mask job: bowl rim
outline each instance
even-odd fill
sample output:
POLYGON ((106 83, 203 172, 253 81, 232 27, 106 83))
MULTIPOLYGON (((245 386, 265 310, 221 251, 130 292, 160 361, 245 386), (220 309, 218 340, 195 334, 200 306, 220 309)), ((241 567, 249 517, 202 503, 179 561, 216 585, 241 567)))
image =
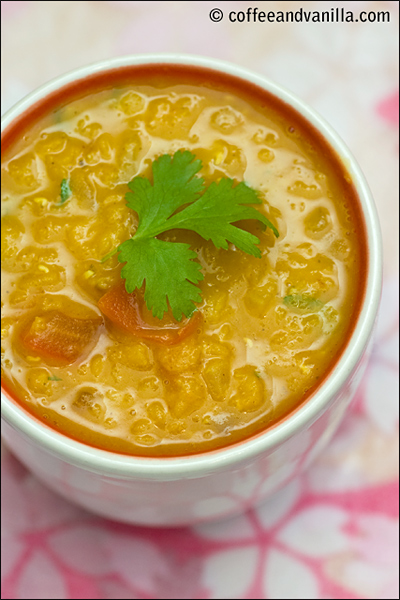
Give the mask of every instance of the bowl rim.
POLYGON ((190 455, 166 457, 132 456, 96 448, 77 441, 46 426, 9 398, 2 387, 1 400, 2 420, 44 450, 68 463, 90 471, 118 478, 165 479, 200 477, 209 473, 234 467, 246 462, 250 462, 281 444, 309 426, 327 408, 356 368, 368 344, 376 318, 380 300, 382 280, 382 244, 379 220, 373 198, 365 178, 355 158, 339 135, 320 114, 290 91, 265 76, 244 67, 223 60, 191 54, 159 53, 127 55, 89 64, 60 75, 38 87, 9 109, 2 117, 2 132, 18 117, 34 104, 58 89, 87 76, 123 67, 148 64, 175 64, 200 67, 220 71, 254 84, 268 91, 297 110, 327 141, 344 164, 353 181, 364 214, 366 237, 369 253, 365 292, 361 305, 357 323, 342 353, 329 376, 306 402, 273 427, 236 443, 217 449, 190 455))

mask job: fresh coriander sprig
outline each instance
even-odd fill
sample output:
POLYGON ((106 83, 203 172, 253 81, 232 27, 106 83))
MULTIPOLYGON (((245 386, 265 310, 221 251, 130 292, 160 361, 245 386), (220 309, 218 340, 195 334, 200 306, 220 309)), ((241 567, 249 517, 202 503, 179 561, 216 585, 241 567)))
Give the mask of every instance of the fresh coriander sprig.
POLYGON ((201 301, 200 289, 195 285, 203 279, 200 264, 194 260, 198 257, 188 244, 164 241, 157 238, 161 233, 174 229, 186 229, 194 231, 206 240, 211 240, 217 248, 228 249, 228 242, 235 244, 237 248, 256 257, 261 257, 258 237, 232 224, 243 219, 257 219, 264 227, 269 227, 278 238, 279 233, 270 220, 249 204, 261 204, 257 192, 242 182, 238 184, 228 178, 212 183, 206 188, 203 177, 196 176, 203 164, 190 151, 178 151, 173 156, 163 155, 152 163, 153 186, 147 178, 136 177, 128 185, 131 191, 126 194, 127 206, 136 211, 139 218, 139 225, 133 237, 123 243, 103 258, 103 262, 118 252, 118 260, 125 264, 120 273, 126 281, 125 286, 128 293, 140 288, 145 281, 145 303, 154 315, 161 319, 170 306, 176 320, 180 321, 183 315, 190 317, 196 308, 195 303, 201 301))

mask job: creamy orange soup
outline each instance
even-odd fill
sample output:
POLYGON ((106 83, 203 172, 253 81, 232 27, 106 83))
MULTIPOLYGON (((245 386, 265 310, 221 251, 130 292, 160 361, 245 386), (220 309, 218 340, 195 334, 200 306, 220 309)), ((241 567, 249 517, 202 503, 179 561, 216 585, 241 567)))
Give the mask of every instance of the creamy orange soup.
MULTIPOLYGON (((207 70, 176 67, 151 66, 116 71, 110 76, 98 76, 43 101, 4 135, 2 158, 2 372, 5 388, 20 405, 51 427, 85 443, 108 450, 137 455, 169 456, 201 452, 234 443, 273 426, 306 400, 334 366, 354 325, 364 284, 365 247, 359 206, 351 182, 336 157, 319 135, 297 113, 262 90, 207 70), (102 263, 102 258, 135 233, 138 215, 126 205, 127 183, 138 175, 151 178, 151 163, 162 154, 173 154, 178 150, 189 150, 204 163, 200 172, 207 184, 226 176, 255 188, 263 202, 256 207, 277 227, 279 238, 253 220, 236 224, 260 238, 261 259, 231 247, 221 250, 191 231, 175 230, 163 235, 163 239, 188 242, 196 252, 203 271, 202 300, 184 335, 165 345, 160 339, 145 339, 123 330, 100 310, 102 297, 121 282, 121 266, 116 255, 102 263), (71 194, 63 202, 61 186, 67 184, 71 194), (45 336, 51 346, 44 348, 39 342, 45 336), (52 327, 60 337, 52 340, 52 327)), ((157 329, 159 322, 141 303, 141 319, 157 329)), ((177 324, 170 320, 174 328, 188 327, 187 321, 177 324)), ((140 304, 144 289, 134 292, 140 304)))

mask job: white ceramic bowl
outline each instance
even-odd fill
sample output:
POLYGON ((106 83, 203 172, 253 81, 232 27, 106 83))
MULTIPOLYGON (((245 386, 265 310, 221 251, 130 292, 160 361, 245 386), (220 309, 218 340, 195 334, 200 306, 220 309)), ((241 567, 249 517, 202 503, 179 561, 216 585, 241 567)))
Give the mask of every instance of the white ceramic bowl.
POLYGON ((244 441, 222 449, 195 455, 172 458, 132 457, 90 447, 57 432, 33 417, 2 391, 2 430, 6 443, 16 456, 48 486, 69 499, 98 514, 114 519, 137 524, 160 526, 183 525, 231 515, 245 510, 274 492, 302 471, 329 440, 343 416, 353 396, 367 360, 381 292, 382 253, 378 218, 368 186, 352 154, 331 127, 307 105, 287 91, 263 77, 237 66, 209 58, 178 55, 142 55, 124 57, 88 66, 61 76, 36 90, 13 107, 2 119, 2 131, 36 103, 51 93, 73 82, 107 70, 126 66, 153 63, 173 63, 211 68, 240 78, 267 90, 296 109, 321 133, 342 160, 355 185, 363 211, 368 249, 368 268, 365 294, 358 320, 344 352, 324 383, 303 405, 275 427, 244 441))

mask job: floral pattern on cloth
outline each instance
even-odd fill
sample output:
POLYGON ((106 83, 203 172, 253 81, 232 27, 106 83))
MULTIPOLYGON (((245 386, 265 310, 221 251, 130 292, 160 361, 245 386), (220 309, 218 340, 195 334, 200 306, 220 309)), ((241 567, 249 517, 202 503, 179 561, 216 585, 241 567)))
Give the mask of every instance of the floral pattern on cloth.
MULTIPOLYGON (((333 440, 306 473, 258 507, 229 520, 176 529, 163 529, 129 526, 98 518, 72 505, 45 488, 3 446, 2 451, 2 598, 18 599, 97 598, 306 598, 313 599, 398 598, 398 294, 398 200, 396 196, 398 171, 398 2, 331 2, 332 6, 355 11, 390 11, 391 23, 279 24, 210 22, 208 12, 217 5, 225 12, 247 10, 246 2, 30 2, 2 2, 4 63, 2 71, 2 111, 49 78, 84 64, 119 54, 155 51, 205 54, 235 62, 277 80, 310 103, 339 131, 361 164, 373 192, 381 222, 385 255, 383 296, 372 355, 354 402, 333 440)), ((302 2, 258 2, 258 10, 298 10, 302 2)), ((326 10, 326 2, 307 2, 307 10, 326 10)))

